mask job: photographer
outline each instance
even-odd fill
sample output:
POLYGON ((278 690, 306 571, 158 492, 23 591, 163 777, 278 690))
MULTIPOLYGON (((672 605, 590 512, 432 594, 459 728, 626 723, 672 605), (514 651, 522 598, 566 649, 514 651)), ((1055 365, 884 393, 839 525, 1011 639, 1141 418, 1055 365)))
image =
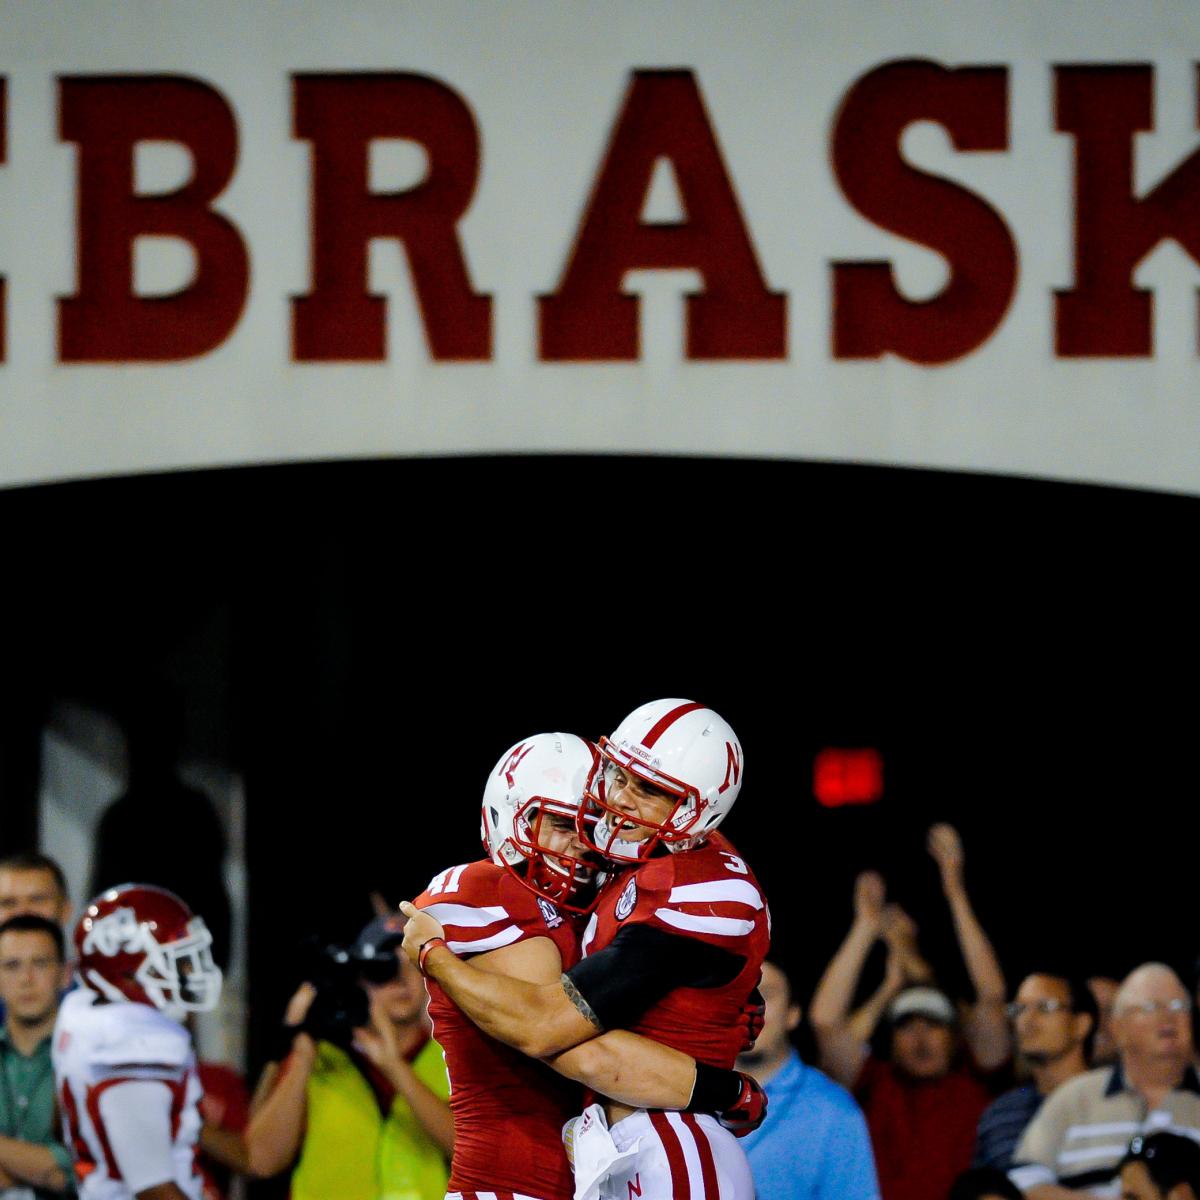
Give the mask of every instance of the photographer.
POLYGON ((441 1048, 431 1039, 423 978, 397 949, 402 940, 404 918, 395 914, 372 919, 348 952, 333 952, 316 982, 302 984, 287 1008, 284 1030, 291 1035, 290 1049, 270 1081, 270 1091, 253 1115, 246 1137, 250 1168, 256 1176, 273 1176, 295 1162, 290 1188, 291 1200, 442 1200, 453 1142, 453 1121, 447 1101, 449 1085, 441 1048))

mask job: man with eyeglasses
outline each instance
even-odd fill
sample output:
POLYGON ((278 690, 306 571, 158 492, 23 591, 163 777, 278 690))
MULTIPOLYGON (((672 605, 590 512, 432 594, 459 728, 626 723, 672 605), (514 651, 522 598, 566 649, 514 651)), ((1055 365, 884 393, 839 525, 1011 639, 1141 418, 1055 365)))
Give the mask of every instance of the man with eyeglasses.
POLYGON ((1010 1176, 1029 1200, 1079 1200, 1080 1196, 1119 1196, 1118 1172, 1131 1136, 1166 1130, 1200 1139, 1200 1081, 1192 1064, 1191 998, 1175 972, 1163 964, 1149 963, 1136 968, 1123 982, 1114 1000, 1113 1031, 1118 1057, 1115 1065, 1086 1072, 1062 1084, 1046 1101, 1025 1132, 1017 1150, 1010 1176))
POLYGON ((1024 978, 1007 1012, 1013 1027, 1017 1052, 1030 1071, 1030 1080, 1002 1094, 985 1111, 979 1122, 973 1166, 1008 1170, 1020 1138, 1048 1095, 1064 1082, 1088 1070, 1085 1045, 1095 1025, 1094 1006, 1089 990, 1064 976, 1037 972, 1024 978))

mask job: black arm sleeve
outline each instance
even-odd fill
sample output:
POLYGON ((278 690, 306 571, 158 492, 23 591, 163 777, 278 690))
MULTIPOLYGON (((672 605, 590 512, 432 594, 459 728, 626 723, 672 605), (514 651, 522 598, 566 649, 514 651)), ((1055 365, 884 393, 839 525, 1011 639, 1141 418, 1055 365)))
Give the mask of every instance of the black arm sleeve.
POLYGON ((710 988, 722 986, 735 978, 745 966, 745 957, 694 938, 675 935, 652 926, 639 924, 624 926, 610 945, 583 960, 565 974, 605 1029, 626 1027, 671 990, 679 987, 710 988))

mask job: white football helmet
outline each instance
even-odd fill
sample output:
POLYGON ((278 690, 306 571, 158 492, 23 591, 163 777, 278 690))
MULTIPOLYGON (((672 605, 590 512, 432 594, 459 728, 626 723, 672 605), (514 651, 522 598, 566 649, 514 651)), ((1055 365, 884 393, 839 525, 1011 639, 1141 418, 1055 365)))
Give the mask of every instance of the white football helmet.
POLYGON ((588 793, 593 789, 600 762, 598 748, 574 734, 544 733, 521 740, 504 753, 489 777, 482 801, 482 835, 484 846, 492 861, 509 869, 523 885, 556 905, 577 912, 589 911, 591 896, 584 897, 594 879, 596 864, 548 846, 542 824, 547 813, 565 817, 576 827, 583 823, 588 793))
POLYGON ((730 725, 713 710, 697 702, 680 699, 661 699, 642 705, 625 718, 610 737, 600 739, 606 785, 589 795, 600 816, 593 831, 583 830, 593 847, 610 860, 646 858, 660 842, 673 852, 686 850, 702 843, 729 813, 740 789, 743 769, 742 748, 730 725), (610 806, 604 794, 617 771, 633 775, 675 800, 675 807, 662 823, 633 822, 628 813, 610 806), (638 826, 650 829, 650 835, 641 841, 622 840, 619 832, 638 826))

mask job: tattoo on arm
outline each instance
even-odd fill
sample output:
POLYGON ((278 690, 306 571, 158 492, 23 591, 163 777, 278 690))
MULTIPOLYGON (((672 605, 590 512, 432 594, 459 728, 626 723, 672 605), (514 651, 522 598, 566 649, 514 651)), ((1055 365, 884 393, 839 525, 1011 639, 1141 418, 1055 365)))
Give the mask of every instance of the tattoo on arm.
POLYGON ((564 991, 574 1006, 594 1028, 603 1032, 603 1027, 588 1001, 583 997, 570 977, 564 973, 561 978, 564 991))

